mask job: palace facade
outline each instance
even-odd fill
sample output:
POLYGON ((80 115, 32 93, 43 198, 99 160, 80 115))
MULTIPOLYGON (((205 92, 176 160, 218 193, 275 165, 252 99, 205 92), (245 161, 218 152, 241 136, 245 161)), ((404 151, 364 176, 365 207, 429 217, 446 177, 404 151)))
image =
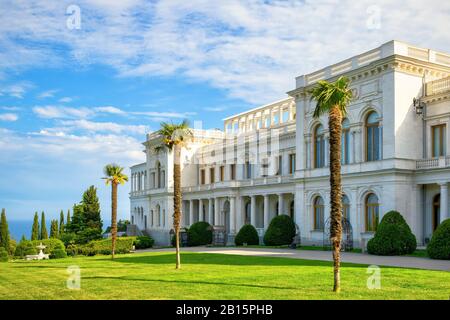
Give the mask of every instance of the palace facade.
MULTIPOLYGON (((297 77, 295 89, 289 92, 286 98, 224 119, 224 130, 211 130, 193 129, 194 140, 182 152, 182 224, 187 227, 196 221, 206 221, 215 226, 224 226, 230 243, 243 224, 252 223, 262 237, 272 218, 280 213, 290 215, 298 226, 302 244, 322 245, 324 230, 330 212, 329 197, 329 135, 326 115, 318 120, 313 117, 314 103, 307 92, 320 80, 334 80, 344 75, 350 79, 354 97, 348 108, 348 114, 343 122, 342 149, 343 213, 351 226, 355 246, 364 246, 373 235, 378 223, 386 212, 396 209, 403 215, 416 236, 419 245, 427 243, 436 227, 445 219, 450 218, 448 185, 450 181, 450 134, 448 129, 450 120, 450 55, 396 41, 390 41, 377 48, 312 73, 297 77)), ((172 225, 173 203, 172 154, 165 152, 155 153, 153 148, 161 138, 154 133, 148 134, 145 143, 146 162, 131 167, 130 219, 133 227, 149 234, 161 245, 169 244, 172 225)))

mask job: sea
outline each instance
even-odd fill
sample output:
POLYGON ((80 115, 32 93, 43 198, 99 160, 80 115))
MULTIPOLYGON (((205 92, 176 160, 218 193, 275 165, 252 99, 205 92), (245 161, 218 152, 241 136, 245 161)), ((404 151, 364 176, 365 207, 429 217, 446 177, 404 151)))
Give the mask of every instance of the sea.
MULTIPOLYGON (((15 239, 16 241, 20 241, 20 240, 24 234, 27 239, 30 239, 31 235, 33 220, 11 220, 13 221, 8 220, 8 225, 10 233, 11 238, 15 239)), ((104 220, 103 223, 103 227, 104 231, 110 224, 110 221, 108 220, 104 220)), ((47 230, 49 234, 50 232, 50 225, 51 224, 47 223, 47 230)))

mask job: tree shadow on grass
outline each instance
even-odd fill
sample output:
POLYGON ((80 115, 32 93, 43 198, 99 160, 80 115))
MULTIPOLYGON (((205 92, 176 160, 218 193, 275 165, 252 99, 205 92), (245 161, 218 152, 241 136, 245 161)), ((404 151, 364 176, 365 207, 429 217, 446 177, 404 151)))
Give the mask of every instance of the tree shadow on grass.
MULTIPOLYGON (((333 266, 331 261, 306 260, 293 258, 274 257, 246 256, 225 254, 209 253, 181 253, 182 258, 181 261, 182 264, 193 264, 216 265, 243 266, 296 266, 300 267, 305 266, 318 266, 329 267, 333 266)), ((140 264, 175 264, 175 253, 157 253, 159 254, 130 256, 120 257, 116 257, 113 262, 127 263, 140 264)), ((342 267, 351 267, 358 268, 365 267, 368 265, 358 264, 353 264, 343 263, 342 267)))
POLYGON ((120 277, 98 276, 89 276, 81 278, 84 280, 90 279, 91 280, 114 280, 131 281, 144 282, 167 283, 173 284, 194 285, 202 284, 205 285, 215 285, 239 287, 244 287, 259 288, 268 289, 291 290, 297 290, 299 287, 294 287, 276 286, 255 284, 241 283, 235 283, 217 282, 197 280, 193 281, 183 280, 174 280, 152 279, 147 279, 127 277, 125 276, 120 277))

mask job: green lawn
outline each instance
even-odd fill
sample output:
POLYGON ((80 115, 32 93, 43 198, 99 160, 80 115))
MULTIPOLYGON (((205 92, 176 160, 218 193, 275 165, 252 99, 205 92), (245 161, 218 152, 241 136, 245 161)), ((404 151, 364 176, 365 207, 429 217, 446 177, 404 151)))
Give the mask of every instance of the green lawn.
POLYGON ((332 292, 332 268, 330 262, 326 262, 279 258, 197 253, 182 253, 182 270, 174 270, 174 253, 164 253, 148 252, 136 254, 120 255, 113 262, 107 256, 80 257, 46 261, 18 261, 0 264, 0 299, 337 299, 449 299, 450 291, 450 272, 407 269, 388 267, 381 267, 381 290, 368 290, 366 284, 368 273, 365 265, 344 264, 342 268, 342 291, 338 296, 332 292), (77 264, 81 269, 81 290, 70 290, 66 288, 67 271, 66 267, 77 264))

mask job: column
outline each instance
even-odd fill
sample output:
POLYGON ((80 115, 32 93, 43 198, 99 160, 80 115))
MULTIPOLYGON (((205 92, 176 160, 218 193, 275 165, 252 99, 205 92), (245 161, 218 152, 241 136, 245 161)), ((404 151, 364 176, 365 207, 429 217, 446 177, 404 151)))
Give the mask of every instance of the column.
POLYGON ((249 198, 251 198, 251 214, 250 221, 251 225, 253 225, 256 229, 256 197, 257 196, 253 195, 249 198))
POLYGON ((278 194, 278 214, 281 215, 281 214, 285 214, 285 212, 283 212, 283 194, 279 193, 281 194, 278 194))
POLYGON ((269 220, 269 195, 265 194, 267 195, 264 195, 264 226, 263 224, 264 230, 267 230, 270 221, 269 220))
POLYGON ((236 219, 236 201, 235 197, 230 197, 230 211, 229 216, 230 234, 235 234, 236 228, 235 217, 236 219))
POLYGON ((131 174, 131 192, 134 192, 134 174, 131 174))
POLYGON ((189 200, 189 225, 192 225, 194 222, 194 200, 189 200))
POLYGON ((198 213, 199 221, 205 221, 205 219, 203 209, 203 203, 202 199, 199 199, 198 202, 199 207, 198 208, 198 213))
POLYGON ((220 225, 220 219, 219 215, 220 211, 219 204, 219 198, 215 198, 214 201, 214 225, 220 225))
POLYGON ((243 221, 242 217, 243 203, 243 197, 238 197, 237 201, 236 212, 236 231, 240 230, 241 226, 242 228, 243 221))
POLYGON ((442 182, 444 183, 440 183, 440 202, 441 200, 440 207, 440 223, 441 223, 446 219, 447 219, 449 215, 448 210, 448 187, 447 182, 442 182))
POLYGON ((210 198, 208 201, 208 223, 212 225, 213 225, 213 203, 214 199, 210 198))

